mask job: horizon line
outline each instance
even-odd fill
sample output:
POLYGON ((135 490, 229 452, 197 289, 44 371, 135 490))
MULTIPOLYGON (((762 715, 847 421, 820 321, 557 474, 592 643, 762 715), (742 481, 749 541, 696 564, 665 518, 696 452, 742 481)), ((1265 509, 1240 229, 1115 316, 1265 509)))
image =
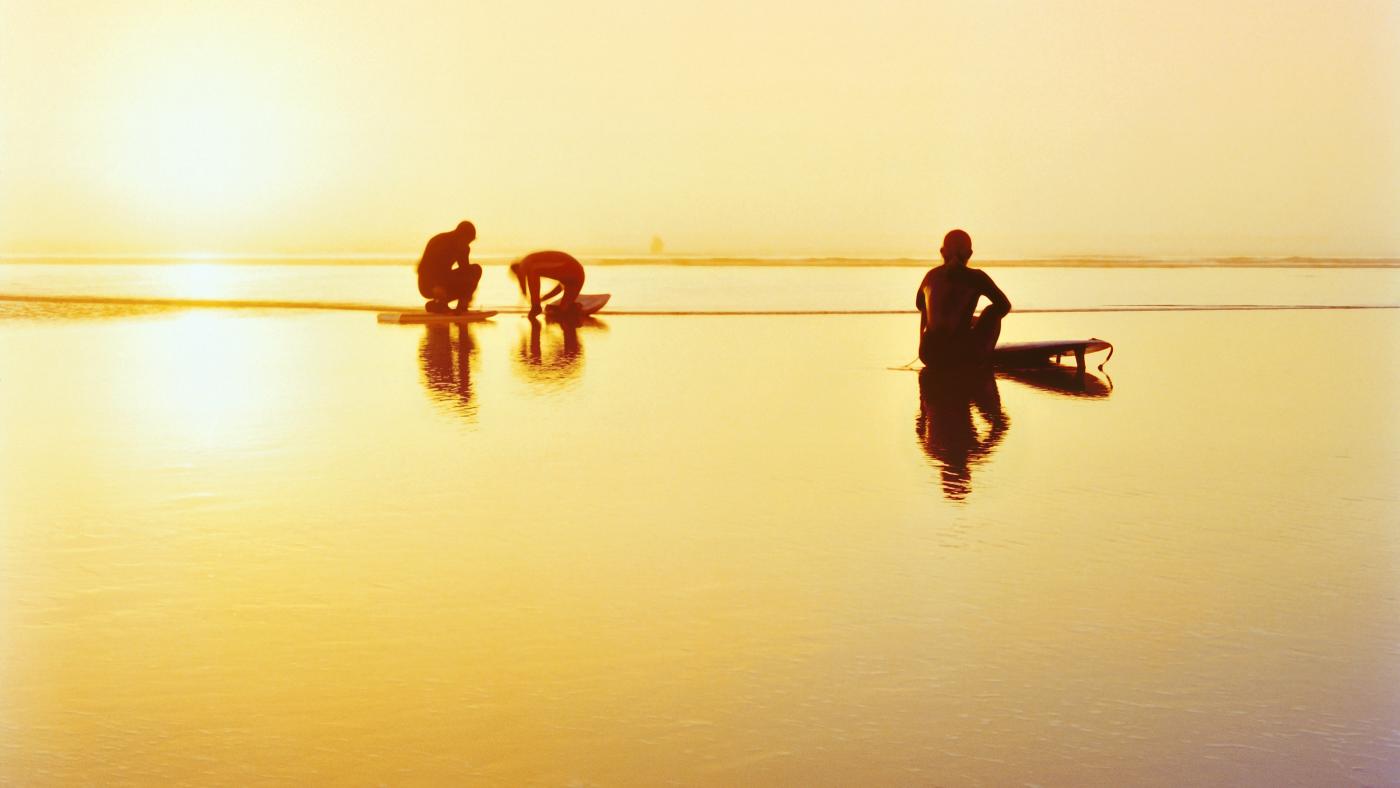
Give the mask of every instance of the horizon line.
MULTIPOLYGON (((290 253, 254 252, 160 252, 154 253, 0 252, 0 263, 98 262, 215 263, 260 262, 321 263, 414 263, 419 255, 415 252, 312 252, 290 253)), ((1376 256, 1248 255, 1146 255, 1068 254, 974 259, 973 265, 1047 264, 1085 262, 1155 264, 1205 264, 1238 263, 1339 264, 1400 266, 1400 257, 1376 256)), ((671 253, 578 253, 579 259, 605 264, 664 264, 753 262, 839 264, 848 263, 909 264, 929 264, 937 260, 935 256, 881 255, 762 255, 671 253)), ((473 256, 473 260, 485 263, 496 263, 517 259, 525 253, 485 253, 473 256)))

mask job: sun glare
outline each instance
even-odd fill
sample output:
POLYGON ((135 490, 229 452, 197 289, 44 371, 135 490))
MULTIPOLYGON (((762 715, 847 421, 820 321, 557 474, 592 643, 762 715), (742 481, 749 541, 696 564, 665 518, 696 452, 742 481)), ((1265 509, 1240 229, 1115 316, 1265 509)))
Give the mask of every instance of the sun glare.
POLYGON ((173 221, 224 220, 255 214, 269 201, 285 197, 291 186, 290 166, 295 160, 295 108, 276 86, 276 78, 244 57, 213 51, 144 62, 140 97, 115 109, 111 174, 116 192, 173 221))
POLYGON ((266 327, 223 313, 192 309, 169 320, 151 321, 140 329, 140 367, 133 376, 130 409, 146 434, 168 436, 173 443, 203 450, 227 450, 239 446, 247 439, 247 425, 277 404, 276 386, 252 383, 258 360, 251 352, 248 332, 266 331, 266 327))
POLYGON ((229 288, 232 277, 230 270, 222 264, 201 262, 199 263, 181 263, 162 270, 163 277, 166 281, 168 296, 173 298, 210 300, 230 297, 229 288))

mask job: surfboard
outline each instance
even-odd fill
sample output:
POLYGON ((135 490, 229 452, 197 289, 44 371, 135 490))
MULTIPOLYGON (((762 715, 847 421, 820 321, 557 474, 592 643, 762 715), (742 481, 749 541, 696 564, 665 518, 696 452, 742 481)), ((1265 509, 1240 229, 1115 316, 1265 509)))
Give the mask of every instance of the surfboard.
MULTIPOLYGON (((611 294, 581 294, 575 299, 582 311, 582 315, 587 316, 600 311, 608 302, 611 294)), ((546 315, 553 317, 558 315, 558 302, 545 304, 544 310, 546 315)))
MULTIPOLYGON (((998 344, 992 354, 993 364, 998 367, 1009 368, 1020 368, 1046 366, 1057 362, 1061 357, 1071 356, 1075 357, 1077 369, 1085 369, 1085 356, 1108 349, 1111 359, 1113 347, 1111 343, 1097 338, 1075 340, 1056 340, 998 344)), ((1099 365, 1100 370, 1109 359, 1105 358, 1104 362, 1099 365)))
POLYGON ((461 314, 439 314, 422 311, 390 312, 378 313, 376 322, 394 324, 434 324, 441 323, 445 324, 483 321, 496 315, 497 311, 471 311, 461 314))

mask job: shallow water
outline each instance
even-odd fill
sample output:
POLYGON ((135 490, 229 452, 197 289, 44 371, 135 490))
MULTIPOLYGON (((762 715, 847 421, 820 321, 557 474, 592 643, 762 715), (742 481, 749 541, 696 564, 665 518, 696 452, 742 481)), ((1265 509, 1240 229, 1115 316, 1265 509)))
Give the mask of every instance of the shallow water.
POLYGON ((1013 314, 1005 340, 1098 335, 1118 346, 1105 374, 1007 376, 952 390, 903 370, 914 330, 909 316, 610 317, 573 332, 508 316, 465 329, 378 325, 363 313, 0 305, 0 782, 26 784, 214 783, 561 784, 1380 784, 1400 781, 1400 611, 1396 311, 1013 314))

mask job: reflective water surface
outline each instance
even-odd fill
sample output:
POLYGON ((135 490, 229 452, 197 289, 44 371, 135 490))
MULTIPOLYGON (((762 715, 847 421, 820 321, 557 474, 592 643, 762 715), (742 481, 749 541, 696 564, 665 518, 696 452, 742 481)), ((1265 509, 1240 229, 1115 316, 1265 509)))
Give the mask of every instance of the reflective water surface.
POLYGON ((245 783, 446 784, 1382 784, 1400 781, 1400 552, 1395 311, 1012 314, 1006 341, 1095 334, 1118 348, 1104 373, 1055 370, 946 381, 905 370, 915 319, 905 316, 608 317, 573 330, 508 315, 468 327, 380 326, 363 313, 0 307, 0 782, 20 784, 245 783))
MULTIPOLYGON (((1400 268, 1272 268, 1212 267, 1164 269, 1081 267, 998 267, 988 269, 1019 309, 1090 308, 1154 305, 1400 305, 1400 268)), ((423 306, 416 293, 412 259, 397 265, 311 265, 183 263, 144 264, 38 264, 0 263, 0 295, 45 295, 388 304, 411 309, 423 306)), ((641 265, 592 266, 588 273, 588 291, 612 293, 608 313, 672 311, 914 310, 913 292, 926 268, 905 266, 783 267, 753 261, 748 265, 725 266, 641 265)), ((487 263, 475 303, 486 308, 511 308, 522 304, 517 285, 503 264, 487 263)))

